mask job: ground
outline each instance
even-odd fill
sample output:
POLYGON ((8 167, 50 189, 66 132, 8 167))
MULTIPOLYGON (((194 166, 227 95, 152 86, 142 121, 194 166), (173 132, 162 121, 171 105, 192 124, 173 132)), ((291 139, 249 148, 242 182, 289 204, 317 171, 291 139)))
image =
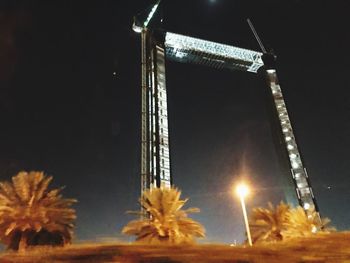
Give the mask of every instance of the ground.
POLYGON ((212 244, 188 246, 147 246, 123 244, 95 244, 73 245, 63 248, 39 248, 26 252, 19 253, 11 252, 6 252, 0 255, 0 262, 4 263, 39 262, 45 263, 72 262, 104 262, 143 263, 147 262, 166 263, 184 262, 193 263, 208 263, 217 262, 224 263, 228 262, 233 263, 267 262, 271 263, 306 262, 346 262, 350 263, 350 232, 342 232, 325 235, 320 235, 308 238, 298 239, 292 241, 265 245, 258 245, 251 247, 238 246, 234 247, 227 245, 216 245, 212 244))

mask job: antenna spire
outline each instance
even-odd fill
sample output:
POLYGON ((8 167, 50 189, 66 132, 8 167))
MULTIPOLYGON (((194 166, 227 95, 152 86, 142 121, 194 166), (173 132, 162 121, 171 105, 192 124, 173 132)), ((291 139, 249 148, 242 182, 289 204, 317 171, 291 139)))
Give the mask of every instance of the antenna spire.
POLYGON ((260 47, 263 52, 263 53, 267 53, 265 48, 256 31, 252 23, 248 17, 247 20, 247 21, 251 30, 253 33, 260 47))

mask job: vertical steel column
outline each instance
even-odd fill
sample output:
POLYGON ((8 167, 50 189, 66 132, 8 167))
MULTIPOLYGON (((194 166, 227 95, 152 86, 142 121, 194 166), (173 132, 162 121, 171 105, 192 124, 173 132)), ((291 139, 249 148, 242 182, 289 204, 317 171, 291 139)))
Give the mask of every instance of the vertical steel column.
MULTIPOLYGON (((314 211, 318 214, 318 208, 311 186, 306 169, 304 166, 295 137, 281 89, 278 80, 275 67, 269 67, 269 61, 268 61, 267 66, 265 63, 265 68, 267 80, 273 100, 280 126, 286 152, 288 156, 289 166, 295 187, 295 189, 299 204, 302 206, 308 216, 311 216, 314 211)), ((270 56, 267 60, 271 60, 270 56)))
POLYGON ((154 52, 155 58, 154 62, 156 70, 155 69, 156 81, 156 85, 154 97, 155 103, 155 114, 157 117, 156 133, 156 151, 158 168, 156 177, 157 181, 157 187, 171 187, 172 180, 171 176, 170 165, 170 153, 169 136, 168 121, 167 98, 166 82, 165 69, 165 51, 164 44, 157 43, 154 47, 154 52))
POLYGON ((149 187, 171 187, 170 161, 169 140, 168 122, 167 103, 166 76, 165 78, 165 53, 164 44, 157 40, 152 36, 150 36, 150 69, 151 77, 150 102, 151 126, 150 130, 152 135, 151 141, 150 141, 152 150, 151 165, 151 183, 149 187))
MULTIPOLYGON (((148 87, 147 82, 148 78, 147 61, 147 30, 143 29, 141 33, 141 67, 142 72, 141 87, 141 193, 141 197, 146 189, 148 189, 148 184, 149 186, 148 180, 150 175, 149 172, 149 138, 148 140, 149 134, 149 129, 148 96, 148 87)), ((141 208, 142 216, 145 216, 145 211, 141 208)))
POLYGON ((151 32, 144 28, 141 34, 142 43, 142 89, 141 93, 142 99, 141 111, 142 115, 141 126, 141 195, 145 191, 154 187, 170 187, 172 182, 170 170, 169 132, 168 127, 167 98, 165 68, 165 53, 164 44, 154 38, 151 32))

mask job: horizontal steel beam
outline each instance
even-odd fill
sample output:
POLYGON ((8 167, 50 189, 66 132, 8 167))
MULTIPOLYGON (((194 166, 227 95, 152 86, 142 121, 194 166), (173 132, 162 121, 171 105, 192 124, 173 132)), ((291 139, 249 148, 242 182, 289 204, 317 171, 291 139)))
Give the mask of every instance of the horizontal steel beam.
POLYGON ((256 73, 260 67, 264 65, 262 58, 262 53, 250 50, 227 45, 204 40, 173 33, 169 32, 166 32, 165 39, 166 57, 179 62, 189 63, 202 64, 219 68, 237 69, 246 71, 256 73))

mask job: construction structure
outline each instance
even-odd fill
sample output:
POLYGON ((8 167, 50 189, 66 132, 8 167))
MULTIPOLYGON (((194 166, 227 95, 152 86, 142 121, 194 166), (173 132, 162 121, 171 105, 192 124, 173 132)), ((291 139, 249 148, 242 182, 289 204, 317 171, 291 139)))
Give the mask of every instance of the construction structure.
MULTIPOLYGON (((317 204, 311 186, 308 175, 303 163, 280 86, 278 81, 275 64, 276 57, 264 49, 262 45, 262 52, 254 51, 173 33, 164 31, 160 26, 151 25, 152 21, 159 8, 160 0, 158 1, 143 18, 135 17, 133 27, 134 31, 141 34, 142 62, 142 98, 141 153, 141 192, 154 187, 170 187, 172 183, 168 121, 167 97, 165 63, 165 59, 183 63, 194 63, 221 69, 225 69, 246 71, 255 74, 264 74, 272 104, 274 117, 278 126, 277 130, 281 151, 286 158, 285 165, 294 184, 295 192, 299 205, 303 207, 307 215, 311 216, 313 212, 318 212, 317 204)), ((256 33, 249 20, 248 21, 255 35, 256 33)), ((260 44, 260 39, 256 37, 260 44)))

